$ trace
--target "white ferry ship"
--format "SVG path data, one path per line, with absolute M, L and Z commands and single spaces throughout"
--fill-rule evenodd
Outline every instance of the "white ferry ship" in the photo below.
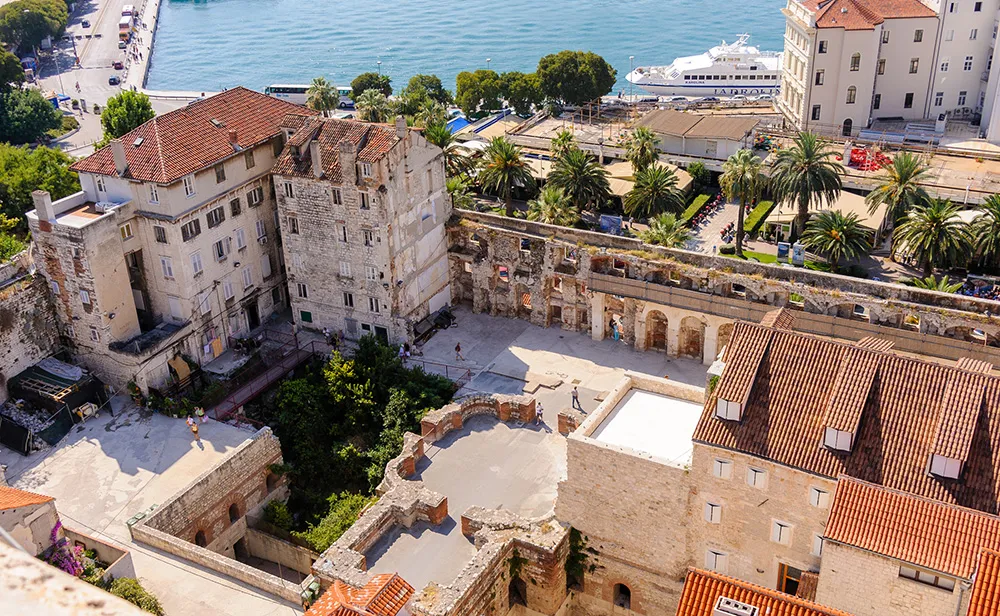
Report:
M 728 44 L 723 40 L 721 44 L 700 55 L 676 58 L 669 66 L 638 67 L 626 76 L 627 80 L 646 91 L 656 95 L 707 96 L 723 96 L 776 94 L 780 85 L 782 56 L 779 52 L 761 51 L 756 47 L 748 45 L 749 35 L 743 33 L 736 42 Z

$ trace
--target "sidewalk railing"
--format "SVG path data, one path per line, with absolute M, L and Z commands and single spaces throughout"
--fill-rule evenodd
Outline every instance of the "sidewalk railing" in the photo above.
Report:
M 442 376 L 451 380 L 460 388 L 470 381 L 472 377 L 472 373 L 470 369 L 459 366 L 427 360 L 417 357 L 409 357 L 405 363 L 407 367 L 421 367 L 425 372 Z

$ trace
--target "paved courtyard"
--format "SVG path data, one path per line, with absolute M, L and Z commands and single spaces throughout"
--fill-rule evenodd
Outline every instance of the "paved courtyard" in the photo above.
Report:
M 225 456 L 252 434 L 248 431 L 211 421 L 202 427 L 200 444 L 194 443 L 184 421 L 139 411 L 122 397 L 114 399 L 115 417 L 106 412 L 76 427 L 55 448 L 24 457 L 0 445 L 0 464 L 7 465 L 7 478 L 12 486 L 55 497 L 58 512 L 66 525 L 96 537 L 122 544 L 131 552 L 136 573 L 143 585 L 158 597 L 167 615 L 228 614 L 235 616 L 302 613 L 299 607 L 276 599 L 256 589 L 166 553 L 131 541 L 126 522 L 133 515 L 163 502 Z
M 461 430 L 451 432 L 426 450 L 426 458 L 418 465 L 416 478 L 428 488 L 443 494 L 448 498 L 449 517 L 438 527 L 421 522 L 408 529 L 398 528 L 379 541 L 366 555 L 370 570 L 379 573 L 397 572 L 418 590 L 431 581 L 448 585 L 476 553 L 475 545 L 461 533 L 460 515 L 473 505 L 491 509 L 502 508 L 530 518 L 552 513 L 554 506 L 558 482 L 566 477 L 565 438 L 544 426 L 512 426 L 486 416 L 472 417 Z

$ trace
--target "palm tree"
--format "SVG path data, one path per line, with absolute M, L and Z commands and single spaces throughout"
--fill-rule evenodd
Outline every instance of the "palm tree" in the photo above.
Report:
M 317 77 L 312 80 L 311 84 L 306 92 L 307 99 L 306 103 L 309 108 L 319 112 L 325 116 L 328 111 L 336 109 L 339 102 L 339 95 L 335 85 L 323 77 Z
M 644 242 L 674 248 L 684 247 L 691 238 L 691 232 L 674 213 L 664 213 L 651 219 L 648 230 L 641 232 L 641 237 Z
M 362 121 L 381 123 L 387 121 L 390 113 L 390 108 L 387 98 L 381 91 L 370 89 L 361 93 L 355 101 L 355 105 Z
M 893 160 L 891 165 L 885 168 L 885 173 L 879 186 L 866 196 L 865 200 L 869 208 L 869 213 L 873 214 L 881 205 L 886 205 L 890 228 L 905 217 L 912 206 L 927 200 L 928 195 L 920 183 L 926 180 L 930 170 L 919 157 L 909 152 L 900 152 Z
M 573 226 L 579 219 L 579 213 L 561 189 L 550 185 L 544 188 L 536 199 L 529 202 L 529 206 L 526 219 L 548 224 L 564 226 Z
M 565 129 L 559 131 L 550 143 L 550 148 L 553 158 L 557 159 L 564 155 L 569 149 L 576 147 L 576 141 L 572 132 Z
M 677 187 L 678 179 L 672 169 L 661 165 L 653 165 L 640 170 L 636 175 L 633 188 L 625 196 L 623 205 L 626 214 L 640 219 L 655 216 L 669 210 L 680 211 L 684 210 L 684 197 Z
M 660 141 L 651 130 L 645 127 L 637 127 L 625 143 L 626 159 L 631 162 L 634 174 L 638 174 L 639 172 L 653 164 L 659 157 L 655 145 Z
M 578 148 L 574 147 L 567 150 L 562 156 L 558 158 L 548 178 L 548 183 L 557 188 L 561 188 L 575 206 L 581 211 L 591 206 L 597 206 L 610 198 L 610 184 L 607 172 L 592 156 Z
M 803 243 L 812 250 L 822 255 L 836 267 L 845 259 L 849 260 L 867 254 L 871 246 L 868 240 L 869 233 L 861 224 L 860 219 L 856 213 L 846 215 L 836 210 L 828 210 L 820 213 L 809 221 L 806 232 L 802 236 Z
M 742 149 L 730 156 L 723 164 L 723 172 L 719 179 L 720 185 L 729 200 L 738 200 L 739 206 L 736 234 L 736 253 L 739 258 L 743 256 L 744 217 L 747 204 L 757 200 L 767 183 L 767 178 L 763 175 L 761 159 L 748 149 Z
M 928 276 L 922 279 L 918 278 L 900 279 L 905 284 L 927 290 L 931 290 L 949 293 L 954 293 L 963 287 L 963 282 L 952 283 L 949 277 L 945 276 L 939 279 L 932 276 Z
M 427 98 L 424 105 L 416 115 L 416 121 L 419 126 L 428 127 L 434 125 L 446 125 L 448 120 L 447 108 L 442 104 Z
M 530 169 L 521 154 L 521 148 L 500 135 L 491 139 L 484 151 L 478 178 L 481 185 L 485 188 L 496 192 L 505 202 L 505 210 L 506 216 L 514 216 L 512 197 L 514 187 L 532 188 L 535 182 Z
M 971 252 L 973 243 L 968 226 L 958 216 L 959 207 L 946 199 L 932 199 L 923 204 L 915 205 L 907 217 L 895 230 L 893 238 L 897 245 L 917 259 L 923 269 L 925 276 L 930 276 L 935 267 L 946 267 L 961 262 L 963 258 L 967 259 Z
M 454 208 L 470 210 L 475 209 L 475 203 L 474 199 L 469 191 L 468 184 L 464 178 L 458 177 L 448 177 L 446 180 L 446 189 L 450 196 Z
M 428 124 L 423 133 L 427 141 L 443 150 L 447 175 L 453 177 L 465 174 L 471 169 L 472 163 L 471 159 L 462 152 L 462 147 L 445 123 Z
M 798 209 L 795 224 L 794 234 L 797 238 L 804 231 L 810 210 L 832 204 L 839 197 L 842 188 L 841 175 L 844 171 L 844 167 L 833 159 L 837 152 L 818 136 L 812 133 L 804 132 L 796 137 L 792 146 L 778 152 L 771 174 L 770 185 L 776 201 L 790 200 L 796 204 Z
M 1000 195 L 993 194 L 986 198 L 978 208 L 981 213 L 971 225 L 970 230 L 973 236 L 977 253 L 980 259 L 994 265 L 1000 264 Z

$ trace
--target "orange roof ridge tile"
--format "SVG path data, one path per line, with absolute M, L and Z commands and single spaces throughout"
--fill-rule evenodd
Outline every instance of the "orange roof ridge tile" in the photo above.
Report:
M 760 322 L 760 326 L 771 327 L 777 329 L 788 330 L 792 330 L 795 320 L 795 316 L 793 312 L 783 307 L 778 309 L 767 312 L 762 318 Z
M 1000 552 L 992 549 L 984 549 L 979 556 L 979 560 L 969 604 L 967 616 L 996 616 L 1000 611 Z
M 52 496 L 47 496 L 3 485 L 0 485 L 0 510 L 7 510 L 34 505 L 46 503 L 54 500 Z
M 990 374 L 993 369 L 993 364 L 987 361 L 974 359 L 968 357 L 964 357 L 957 360 L 956 367 L 960 369 L 985 374 Z
M 692 567 L 688 569 L 676 615 L 681 616 L 711 616 L 720 596 L 757 607 L 760 613 L 772 616 L 849 616 L 848 613 L 821 605 L 801 598 L 718 573 Z

